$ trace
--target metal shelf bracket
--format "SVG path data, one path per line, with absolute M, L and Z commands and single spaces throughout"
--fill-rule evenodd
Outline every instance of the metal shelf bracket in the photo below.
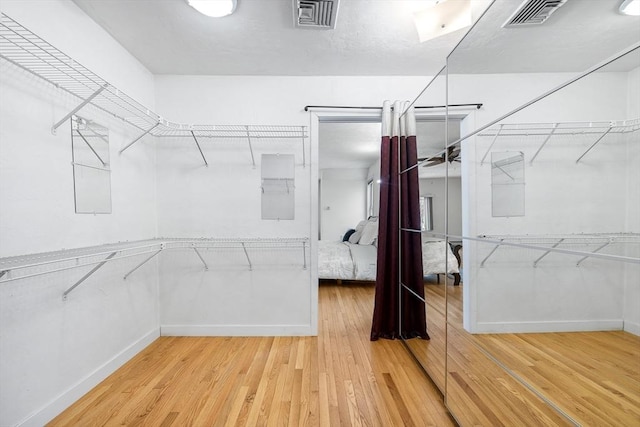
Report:
M 594 254 L 598 252 L 608 246 L 613 242 L 610 241 L 608 242 L 606 242 L 594 250 L 593 249 L 592 254 Z M 580 266 L 580 264 L 588 258 L 591 257 L 587 255 L 582 258 L 576 263 L 576 267 Z
M 76 107 L 70 112 L 52 126 L 51 130 L 52 134 L 56 135 L 57 128 L 65 122 L 72 116 L 90 102 L 110 85 L 106 82 L 98 89 Z
M 480 165 L 483 165 L 486 158 L 489 153 L 497 140 L 501 132 L 504 125 L 505 124 L 500 124 L 500 126 L 495 135 L 490 145 L 481 160 Z
M 534 261 L 533 266 L 535 268 L 536 268 L 539 262 L 551 252 L 551 250 L 547 250 L 538 258 Z M 557 242 L 553 244 L 551 248 L 555 248 L 561 244 L 565 239 L 563 238 Z
M 159 120 L 155 125 L 147 130 L 119 151 L 119 154 L 121 154 L 127 149 L 131 146 L 149 133 L 154 129 L 160 125 L 161 123 Z
M 493 254 L 501 245 L 501 244 L 504 239 L 500 239 L 500 243 L 495 245 L 495 246 L 485 258 L 481 261 L 480 266 L 480 267 L 484 267 L 485 263 Z
M 194 132 L 191 130 L 190 132 L 200 153 L 204 162 L 206 167 L 208 167 L 208 163 L 203 153 L 199 143 Z
M 575 164 L 579 163 L 581 159 L 605 137 L 613 128 L 613 126 L 611 126 L 582 154 L 576 161 Z
M 124 281 L 125 280 L 134 272 L 157 255 L 163 250 L 164 250 L 165 246 L 164 244 L 161 244 L 161 246 L 159 250 L 158 250 L 143 261 L 123 276 Z
M 97 265 L 73 285 L 64 292 L 62 297 L 64 302 L 65 300 L 66 302 L 68 294 L 74 290 L 78 286 L 82 283 L 99 269 L 118 253 L 116 250 L 106 257 L 102 262 Z
M 249 270 L 252 271 L 252 265 L 251 260 L 250 258 L 244 242 L 241 242 L 241 244 L 248 262 L 249 266 Z
M 207 264 L 202 256 L 198 250 L 195 246 L 192 246 L 193 249 L 201 261 L 204 265 L 205 272 L 209 270 L 209 268 Z
M 554 134 L 558 127 L 558 123 L 554 123 L 553 127 L 552 129 L 536 152 L 532 157 L 530 161 L 530 165 L 532 165 L 535 159 L 544 147 Z
M 246 126 L 246 134 L 250 151 L 251 155 L 252 163 L 254 169 L 256 166 L 254 155 L 252 147 L 251 138 L 249 128 L 249 126 Z

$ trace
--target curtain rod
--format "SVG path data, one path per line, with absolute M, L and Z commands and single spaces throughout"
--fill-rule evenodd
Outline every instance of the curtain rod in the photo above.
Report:
M 339 109 L 361 109 L 382 110 L 382 107 L 373 107 L 369 106 L 365 107 L 345 106 L 328 106 L 312 105 L 308 105 L 304 107 L 304 111 L 309 111 L 309 109 L 316 108 Z M 449 104 L 448 107 L 460 107 L 475 106 L 478 110 L 484 105 L 481 103 L 470 103 L 468 104 Z M 445 108 L 447 105 L 438 105 L 436 106 L 419 106 L 413 107 L 416 109 L 428 109 Z M 393 107 L 390 108 L 393 110 Z

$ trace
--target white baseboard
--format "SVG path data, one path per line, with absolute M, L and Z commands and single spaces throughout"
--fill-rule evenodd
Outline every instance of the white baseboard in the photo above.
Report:
M 44 407 L 34 413 L 17 425 L 21 427 L 40 427 L 46 424 L 93 388 L 111 374 L 154 341 L 160 336 L 159 329 L 154 329 L 126 348 L 119 353 L 110 360 L 99 367 L 85 378 L 74 385 Z
M 304 325 L 161 325 L 161 336 L 313 336 L 311 325 L 306 324 Z
M 624 325 L 623 330 L 630 333 L 635 335 L 640 336 L 640 323 L 625 321 L 624 320 Z
M 556 332 L 574 332 L 597 331 L 603 331 L 622 330 L 624 323 L 622 319 L 607 319 L 603 320 L 575 321 L 545 321 L 523 322 L 478 322 L 473 333 L 533 333 Z

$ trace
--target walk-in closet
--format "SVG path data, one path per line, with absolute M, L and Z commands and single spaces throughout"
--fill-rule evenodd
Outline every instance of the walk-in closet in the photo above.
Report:
M 98 2 L 87 0 L 4 0 L 0 8 L 0 426 L 83 425 L 291 425 L 630 426 L 640 422 L 640 16 L 622 13 L 629 1 L 449 0 L 442 2 L 335 0 L 323 2 L 237 0 L 229 18 L 204 18 L 184 0 L 156 2 Z M 408 174 L 418 175 L 420 226 L 396 228 L 401 240 L 410 235 L 441 246 L 443 259 L 423 275 L 423 294 L 399 282 L 397 314 L 401 320 L 409 307 L 425 307 L 428 338 L 370 339 L 376 281 L 374 260 L 373 277 L 319 278 L 320 241 L 340 239 L 361 221 L 378 228 L 381 174 L 379 125 L 385 101 L 393 100 L 396 125 L 416 114 L 418 163 L 397 170 L 399 187 Z M 471 20 L 454 31 L 441 24 L 427 37 L 413 25 L 428 14 L 462 7 Z M 346 135 L 359 124 L 367 125 L 367 149 Z M 261 50 L 241 52 L 225 34 L 250 41 Z M 330 151 L 340 163 L 322 170 L 320 155 Z M 377 234 L 370 234 L 369 249 L 377 253 Z M 320 10 L 332 19 L 309 19 Z M 356 164 L 359 151 L 368 160 Z

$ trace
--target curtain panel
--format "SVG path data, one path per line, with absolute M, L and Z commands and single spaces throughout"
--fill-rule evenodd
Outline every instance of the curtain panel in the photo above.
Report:
M 378 239 L 378 256 L 374 311 L 371 334 L 371 340 L 405 338 L 417 338 L 429 339 L 426 322 L 425 304 L 404 288 L 402 284 L 424 299 L 420 221 L 418 167 L 401 173 L 417 163 L 416 125 L 414 112 L 412 108 L 401 118 L 403 107 L 402 102 L 396 101 L 391 112 L 391 102 L 385 101 L 383 105 L 382 123 L 379 224 Z M 401 231 L 401 228 L 419 231 Z

